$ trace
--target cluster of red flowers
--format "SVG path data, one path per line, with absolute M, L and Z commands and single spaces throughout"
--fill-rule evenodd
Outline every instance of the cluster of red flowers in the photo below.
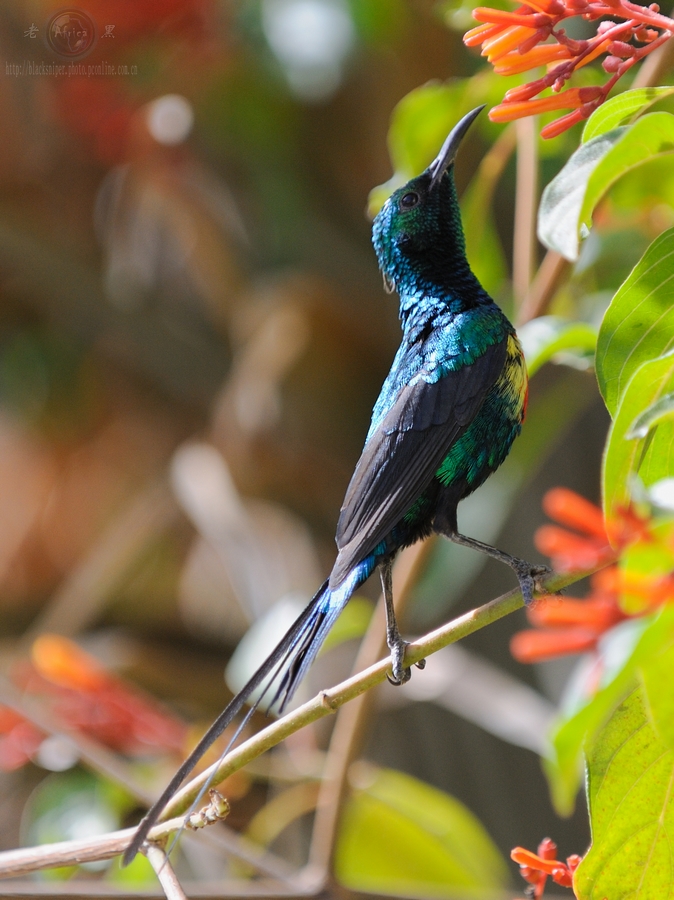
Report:
M 523 878 L 532 886 L 533 890 L 530 895 L 533 900 L 538 900 L 542 897 L 546 881 L 549 876 L 558 884 L 565 887 L 573 887 L 573 875 L 581 860 L 581 856 L 573 855 L 568 857 L 566 863 L 556 860 L 557 846 L 550 838 L 545 838 L 539 845 L 537 854 L 520 847 L 514 848 L 511 852 L 511 858 L 520 865 L 520 872 Z
M 674 19 L 661 14 L 657 4 L 642 6 L 627 0 L 532 0 L 512 12 L 484 7 L 474 8 L 473 17 L 482 24 L 466 33 L 463 41 L 469 46 L 482 45 L 482 51 L 500 75 L 510 75 L 528 71 L 542 65 L 550 66 L 547 74 L 525 85 L 508 90 L 502 103 L 491 110 L 489 116 L 493 121 L 503 122 L 552 110 L 566 109 L 573 110 L 543 128 L 540 134 L 547 139 L 556 136 L 590 115 L 604 101 L 615 84 L 630 68 L 674 35 Z M 575 71 L 604 54 L 603 68 L 612 77 L 603 85 L 562 90 Z M 600 22 L 595 36 L 586 40 L 573 40 L 559 25 L 563 20 L 579 16 L 591 22 L 607 16 L 612 19 Z M 537 97 L 548 87 L 554 92 L 551 96 Z
M 639 597 L 639 615 L 652 611 L 665 602 L 674 599 L 674 575 L 641 575 L 622 570 L 616 565 L 609 565 L 591 577 L 591 593 L 583 599 L 566 596 L 551 596 L 539 598 L 527 612 L 528 619 L 534 627 L 518 633 L 511 640 L 511 651 L 517 660 L 524 663 L 532 663 L 571 653 L 587 652 L 594 649 L 602 635 L 619 622 L 629 617 L 620 600 L 623 594 Z M 566 528 L 550 525 L 543 526 L 536 532 L 536 545 L 541 552 L 550 557 L 554 568 L 559 572 L 589 569 L 613 562 L 619 551 L 639 541 L 650 543 L 654 540 L 649 519 L 641 516 L 632 508 L 624 510 L 610 527 L 611 541 L 600 509 L 570 490 L 557 488 L 546 494 L 543 505 L 546 513 Z
M 159 751 L 183 754 L 188 736 L 188 726 L 159 707 L 158 704 L 107 671 L 92 657 L 71 641 L 55 635 L 44 635 L 34 643 L 31 662 L 18 666 L 12 678 L 25 693 L 45 699 L 52 714 L 69 728 L 82 733 L 117 751 L 130 755 L 141 755 Z M 12 708 L 0 707 L 0 770 L 8 771 L 21 767 L 35 756 L 46 737 L 42 730 Z

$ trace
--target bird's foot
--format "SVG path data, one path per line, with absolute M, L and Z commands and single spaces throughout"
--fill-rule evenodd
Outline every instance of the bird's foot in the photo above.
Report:
M 513 561 L 513 568 L 518 578 L 525 605 L 528 606 L 532 604 L 535 592 L 544 593 L 549 593 L 544 583 L 544 578 L 552 573 L 551 569 L 544 565 L 533 565 L 525 561 L 515 558 Z
M 411 669 L 404 666 L 405 649 L 408 643 L 399 637 L 395 640 L 389 641 L 389 647 L 391 651 L 391 666 L 392 670 L 390 676 L 387 672 L 387 679 L 392 685 L 399 686 L 404 684 L 410 680 L 411 676 Z M 425 659 L 419 662 L 425 664 Z M 417 664 L 422 669 L 423 665 Z

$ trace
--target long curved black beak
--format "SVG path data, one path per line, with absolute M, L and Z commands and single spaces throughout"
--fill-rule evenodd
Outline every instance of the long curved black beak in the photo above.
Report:
M 447 168 L 454 162 L 460 143 L 474 120 L 484 108 L 484 104 L 465 115 L 452 130 L 447 137 L 438 155 L 428 168 L 432 176 L 431 180 L 430 189 L 434 189 L 440 181 Z

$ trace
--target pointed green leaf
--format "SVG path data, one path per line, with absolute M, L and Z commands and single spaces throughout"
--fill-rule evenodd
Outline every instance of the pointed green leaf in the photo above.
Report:
M 674 291 L 674 227 L 660 235 L 649 247 L 642 258 L 616 293 L 607 310 L 600 328 L 595 362 L 599 386 L 610 414 L 614 418 L 620 397 L 636 369 L 645 362 L 667 352 L 674 347 L 674 304 L 672 298 Z
M 626 388 L 614 421 L 609 431 L 603 463 L 602 482 L 604 511 L 607 519 L 613 519 L 617 511 L 629 503 L 632 477 L 638 475 L 646 487 L 674 473 L 674 421 L 666 419 L 645 437 L 628 439 L 627 435 L 633 424 L 643 412 L 667 393 L 674 391 L 674 350 L 663 356 L 645 363 L 636 371 Z
M 582 137 L 582 143 L 586 143 L 592 139 L 617 127 L 626 124 L 639 113 L 643 111 L 660 99 L 674 93 L 674 86 L 639 88 L 626 91 L 610 99 L 597 108 L 592 114 L 585 125 Z
M 563 168 L 544 190 L 541 199 L 538 217 L 538 237 L 545 246 L 570 260 L 577 259 L 579 248 L 579 231 L 581 223 L 580 217 L 590 177 L 601 162 L 623 136 L 625 129 L 615 129 L 582 145 L 571 157 Z
M 631 125 L 612 129 L 581 145 L 561 171 L 543 192 L 539 213 L 539 237 L 546 246 L 572 261 L 578 259 L 580 234 L 581 230 L 590 226 L 594 209 L 611 185 L 626 172 L 659 154 L 668 153 L 674 151 L 674 116 L 665 112 L 655 112 L 644 116 Z
M 545 316 L 530 321 L 518 329 L 518 335 L 522 344 L 530 378 L 545 363 L 561 352 L 570 351 L 582 354 L 589 354 L 594 352 L 597 339 L 596 329 L 583 322 L 573 322 L 554 316 Z
M 576 872 L 575 889 L 578 900 L 628 900 L 639 899 L 668 900 L 674 899 L 674 864 L 671 850 L 674 837 L 674 752 L 665 745 L 649 720 L 642 689 L 637 689 L 618 707 L 589 749 L 587 760 L 588 770 L 588 795 L 592 832 L 592 846 Z
M 355 791 L 346 807 L 337 842 L 335 867 L 338 880 L 348 888 L 357 891 L 424 897 L 447 894 L 452 887 L 483 890 L 503 887 L 508 882 L 508 873 L 504 861 L 477 819 L 456 799 L 408 775 L 390 770 L 378 770 L 368 766 L 361 769 L 370 783 Z

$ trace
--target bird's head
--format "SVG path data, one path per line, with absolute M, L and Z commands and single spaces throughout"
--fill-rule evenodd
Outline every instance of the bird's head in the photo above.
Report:
M 373 242 L 386 287 L 390 290 L 398 289 L 399 293 L 423 290 L 445 280 L 445 276 L 456 270 L 456 265 L 465 264 L 465 245 L 453 175 L 453 165 L 460 143 L 474 120 L 484 107 L 480 106 L 463 117 L 448 135 L 438 155 L 423 173 L 394 192 L 388 199 L 373 222 Z

